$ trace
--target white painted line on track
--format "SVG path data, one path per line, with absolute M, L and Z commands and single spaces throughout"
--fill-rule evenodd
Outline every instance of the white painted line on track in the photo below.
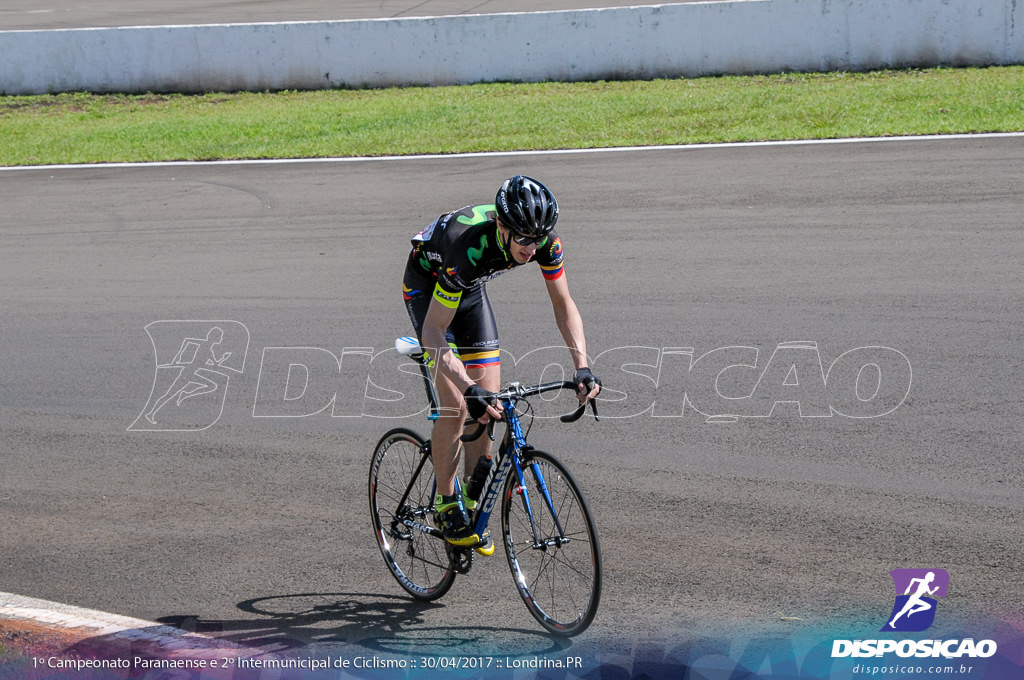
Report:
M 204 161 L 167 161 L 145 162 L 63 164 L 26 166 L 0 166 L 0 171 L 97 169 L 165 167 L 200 167 L 226 165 L 270 165 L 328 163 L 412 161 L 462 159 L 472 158 L 565 155 L 654 151 L 677 151 L 747 148 L 828 145 L 899 142 L 918 142 L 989 139 L 1024 137 L 1024 132 L 903 136 L 869 137 L 826 139 L 738 142 L 679 145 L 664 145 L 571 149 L 536 150 L 417 155 L 341 157 L 331 158 L 260 159 Z
M 245 650 L 246 654 L 259 653 L 257 649 L 244 647 L 227 641 L 144 620 L 4 592 L 0 592 L 0 621 L 25 621 L 55 632 L 61 632 L 81 640 L 97 638 L 103 638 L 112 643 L 145 643 L 162 652 L 176 655 Z

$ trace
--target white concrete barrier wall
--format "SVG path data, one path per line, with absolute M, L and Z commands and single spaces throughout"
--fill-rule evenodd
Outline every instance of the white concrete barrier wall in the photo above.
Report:
M 117 28 L 0 32 L 0 93 L 23 94 L 69 91 L 120 92 L 167 91 L 181 92 L 459 84 L 494 81 L 563 81 L 802 71 L 861 70 L 893 67 L 1024 63 L 1024 0 L 739 0 L 591 10 L 350 21 Z

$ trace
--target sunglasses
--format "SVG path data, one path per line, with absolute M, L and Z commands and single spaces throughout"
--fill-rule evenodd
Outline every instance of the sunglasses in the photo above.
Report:
M 547 239 L 547 235 L 535 236 L 530 236 L 518 234 L 514 232 L 510 232 L 511 239 L 517 244 L 523 246 L 528 246 L 532 244 L 539 244 Z

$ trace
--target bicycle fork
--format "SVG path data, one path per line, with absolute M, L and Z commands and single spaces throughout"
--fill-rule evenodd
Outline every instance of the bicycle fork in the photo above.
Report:
M 546 551 L 550 547 L 559 547 L 569 542 L 562 527 L 543 474 L 537 462 L 530 463 L 530 468 L 537 481 L 537 486 L 542 500 L 546 505 L 551 515 L 557 535 L 553 538 L 543 539 L 539 534 L 530 497 L 530 489 L 527 484 L 526 475 L 521 463 L 521 453 L 527 447 L 519 419 L 515 412 L 514 405 L 508 402 L 505 411 L 509 416 L 509 431 L 505 443 L 515 450 L 511 452 L 518 483 L 519 493 L 522 497 L 525 511 L 529 517 L 533 539 L 533 549 Z
M 557 513 L 543 474 L 538 463 L 530 463 L 530 469 L 537 481 L 537 486 L 541 499 L 548 509 L 553 520 L 556 533 L 554 537 L 545 539 L 539 534 L 537 524 L 530 499 L 530 489 L 527 483 L 525 470 L 521 466 L 517 455 L 514 461 L 519 484 L 519 493 L 522 497 L 525 509 L 530 521 L 533 540 L 533 549 L 546 551 L 549 547 L 559 547 L 571 541 L 566 537 Z

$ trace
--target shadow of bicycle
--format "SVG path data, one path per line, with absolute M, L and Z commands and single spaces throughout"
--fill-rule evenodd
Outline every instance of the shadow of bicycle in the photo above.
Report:
M 254 598 L 238 603 L 237 608 L 246 615 L 233 619 L 208 619 L 187 615 L 162 616 L 157 622 L 191 633 L 198 633 L 274 655 L 300 651 L 325 651 L 341 646 L 363 648 L 370 651 L 400 654 L 429 654 L 466 653 L 466 649 L 497 652 L 496 646 L 506 646 L 518 653 L 543 654 L 565 650 L 572 646 L 569 641 L 553 638 L 539 631 L 479 626 L 439 626 L 427 622 L 425 613 L 445 607 L 441 604 L 421 602 L 401 596 L 359 593 L 305 593 Z

